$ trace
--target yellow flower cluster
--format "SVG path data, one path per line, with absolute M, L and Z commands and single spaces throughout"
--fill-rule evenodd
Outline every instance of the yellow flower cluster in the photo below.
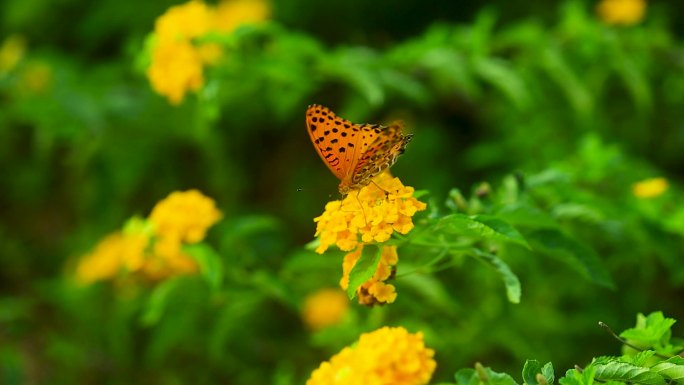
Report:
M 343 266 L 343 275 L 340 284 L 343 289 L 347 289 L 349 284 L 349 275 L 362 253 L 364 244 L 387 242 L 395 231 L 406 235 L 414 226 L 412 218 L 417 212 L 426 209 L 426 204 L 413 197 L 414 189 L 403 185 L 398 178 L 393 177 L 386 171 L 375 177 L 372 183 L 355 192 L 349 193 L 343 200 L 330 202 L 326 205 L 325 212 L 314 220 L 317 224 L 316 236 L 320 236 L 320 243 L 315 252 L 324 253 L 332 244 L 344 251 L 352 251 L 345 256 Z M 393 272 L 398 261 L 396 246 L 382 246 L 381 260 L 373 277 L 356 289 L 360 304 L 370 305 L 394 302 L 397 296 L 394 285 L 384 283 L 393 276 Z
M 394 286 L 385 282 L 394 275 L 395 267 L 398 262 L 397 246 L 383 246 L 378 266 L 372 278 L 362 284 L 357 290 L 358 303 L 368 306 L 378 304 L 393 303 L 397 296 L 396 290 Z M 363 245 L 360 245 L 357 249 L 345 255 L 343 263 L 343 276 L 340 282 L 340 286 L 346 290 L 349 284 L 349 276 L 354 266 L 362 254 Z
M 197 272 L 197 266 L 193 259 L 182 252 L 182 245 L 196 243 L 204 238 L 207 230 L 221 218 L 221 213 L 217 210 L 213 201 L 196 190 L 191 190 L 184 192 L 175 192 L 155 206 L 147 221 L 140 219 L 134 220 L 122 231 L 111 234 L 98 244 L 95 250 L 81 258 L 76 269 L 76 281 L 86 284 L 101 280 L 113 279 L 124 274 L 133 274 L 153 281 L 172 276 Z
M 0 77 L 14 69 L 24 56 L 26 49 L 26 40 L 23 36 L 17 35 L 11 35 L 5 39 L 0 46 Z
M 386 385 L 423 385 L 429 382 L 436 367 L 436 363 L 433 358 L 434 351 L 424 345 L 422 333 L 411 334 L 406 329 L 399 327 L 384 327 L 375 331 L 361 335 L 359 342 L 352 347 L 346 347 L 328 361 L 324 362 L 313 372 L 306 385 L 326 385 L 361 384 Z
M 387 170 L 375 178 L 372 183 L 362 188 L 356 194 L 353 190 L 344 199 L 330 202 L 326 205 L 325 212 L 314 220 L 317 224 L 316 236 L 320 236 L 320 244 L 316 250 L 320 255 L 334 244 L 344 251 L 350 251 L 354 249 L 361 243 L 384 242 L 389 240 L 394 231 L 404 234 L 408 233 L 413 227 L 412 217 L 417 211 L 425 210 L 426 204 L 413 197 L 414 189 L 403 185 L 399 179 L 391 176 Z
M 638 198 L 646 199 L 650 198 L 654 198 L 659 196 L 663 194 L 669 187 L 667 179 L 660 177 L 658 178 L 654 178 L 643 180 L 632 185 L 632 190 L 633 194 Z
M 302 317 L 306 325 L 313 330 L 319 330 L 332 325 L 339 323 L 348 311 L 349 305 L 349 301 L 346 295 L 340 289 L 322 289 L 315 292 L 306 298 L 302 310 Z
M 212 33 L 230 33 L 243 24 L 260 22 L 268 18 L 270 11 L 269 5 L 263 0 L 225 0 L 215 7 L 210 6 L 199 0 L 192 0 L 187 3 L 171 7 L 155 21 L 154 44 L 151 54 L 151 63 L 147 71 L 147 75 L 154 90 L 161 95 L 166 96 L 170 103 L 177 105 L 182 102 L 186 93 L 190 91 L 196 92 L 204 85 L 203 69 L 205 65 L 214 64 L 222 54 L 221 47 L 214 43 L 199 43 L 197 39 Z
M 615 25 L 622 25 L 627 26 L 636 24 L 642 21 L 646 12 L 647 5 L 645 0 L 602 0 L 597 6 L 596 10 L 600 19 L 606 24 Z

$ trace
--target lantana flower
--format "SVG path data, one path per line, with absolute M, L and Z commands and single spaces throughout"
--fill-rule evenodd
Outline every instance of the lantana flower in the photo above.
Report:
M 654 178 L 647 179 L 637 182 L 632 185 L 632 191 L 634 196 L 638 198 L 645 199 L 654 198 L 659 196 L 665 193 L 669 187 L 667 179 L 660 177 Z
M 314 219 L 317 224 L 316 234 L 319 238 L 319 244 L 315 251 L 321 254 L 335 244 L 341 251 L 349 251 L 344 260 L 341 287 L 346 289 L 349 283 L 349 274 L 360 257 L 365 244 L 382 244 L 390 240 L 393 233 L 407 234 L 414 226 L 412 218 L 417 212 L 426 209 L 426 204 L 415 199 L 413 187 L 404 186 L 398 178 L 392 176 L 387 170 L 373 179 L 371 183 L 357 191 L 352 191 L 341 200 L 332 201 L 327 204 L 322 215 Z M 383 249 L 380 262 L 375 275 L 356 290 L 361 304 L 392 303 L 397 296 L 393 286 L 384 282 L 391 277 L 398 258 L 395 246 L 382 245 Z
M 597 6 L 596 10 L 600 18 L 604 23 L 612 25 L 619 25 L 628 26 L 636 24 L 642 21 L 645 15 L 647 6 L 646 0 L 602 0 Z
M 81 258 L 76 268 L 76 281 L 86 284 L 101 280 L 111 280 L 123 275 L 133 275 L 151 281 L 155 281 L 178 275 L 195 273 L 199 270 L 195 260 L 183 252 L 183 246 L 203 241 L 208 229 L 221 218 L 221 214 L 215 206 L 215 202 L 195 189 L 183 192 L 174 192 L 155 206 L 147 220 L 136 218 L 130 220 L 124 229 L 108 236 L 96 246 L 94 250 Z
M 313 330 L 319 330 L 329 326 L 334 325 L 340 322 L 348 311 L 349 305 L 349 300 L 341 289 L 325 288 L 317 291 L 306 297 L 301 311 L 303 320 L 308 327 Z
M 306 385 L 361 384 L 386 385 L 423 385 L 429 382 L 436 367 L 433 350 L 426 347 L 423 341 L 423 336 L 421 332 L 413 334 L 401 327 L 384 327 L 372 332 L 362 334 L 357 343 L 350 347 L 346 347 L 328 361 L 324 362 L 313 372 Z
M 181 103 L 187 92 L 198 92 L 204 86 L 204 66 L 215 64 L 222 55 L 222 49 L 218 44 L 210 42 L 200 42 L 202 37 L 217 33 L 229 34 L 241 25 L 259 22 L 268 19 L 270 12 L 269 4 L 263 0 L 224 0 L 216 6 L 210 6 L 199 0 L 191 0 L 189 2 L 171 7 L 155 21 L 150 64 L 147 70 L 147 75 L 153 89 L 161 95 L 166 96 L 170 103 L 176 105 Z

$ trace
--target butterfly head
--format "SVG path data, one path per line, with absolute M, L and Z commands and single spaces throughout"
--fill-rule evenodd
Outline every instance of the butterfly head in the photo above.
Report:
M 343 198 L 344 197 L 351 191 L 351 185 L 346 181 L 342 181 L 339 186 L 339 191 Z

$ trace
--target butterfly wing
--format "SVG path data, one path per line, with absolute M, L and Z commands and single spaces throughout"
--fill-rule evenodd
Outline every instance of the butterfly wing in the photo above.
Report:
M 381 134 L 380 126 L 367 124 L 359 125 L 339 117 L 326 107 L 319 105 L 312 105 L 307 108 L 306 119 L 308 131 L 313 144 L 323 161 L 338 179 L 344 180 L 349 178 L 359 160 L 373 141 Z
M 406 146 L 412 138 L 411 134 L 404 135 L 402 132 L 402 124 L 398 122 L 386 127 L 380 126 L 380 133 L 368 147 L 360 157 L 358 161 L 354 166 L 348 184 L 353 189 L 367 185 L 371 179 L 390 167 L 396 162 L 398 158 L 404 151 Z

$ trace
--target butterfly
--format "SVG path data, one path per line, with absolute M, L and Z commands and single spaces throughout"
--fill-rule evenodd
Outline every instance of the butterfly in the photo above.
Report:
M 344 196 L 352 190 L 358 189 L 369 184 L 372 178 L 376 176 L 393 165 L 404 151 L 407 144 L 412 139 L 412 134 L 402 134 L 403 126 L 401 122 L 396 122 L 386 126 L 375 124 L 356 124 L 335 115 L 329 108 L 315 104 L 309 106 L 306 113 L 306 120 L 308 131 L 315 148 L 324 162 L 336 177 L 340 179 L 339 192 Z

